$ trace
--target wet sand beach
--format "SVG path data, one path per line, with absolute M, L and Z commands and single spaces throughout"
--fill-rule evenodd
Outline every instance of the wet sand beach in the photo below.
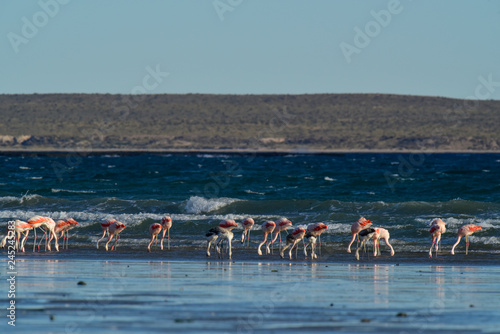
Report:
M 280 333 L 328 332 L 355 333 L 367 332 L 402 333 L 460 333 L 497 332 L 500 325 L 500 291 L 498 283 L 500 267 L 495 265 L 455 264 L 434 262 L 408 263 L 375 263 L 369 260 L 343 263 L 274 260 L 265 256 L 258 260 L 232 260 L 201 259 L 169 260 L 165 255 L 148 257 L 122 253 L 89 253 L 85 256 L 75 257 L 63 254 L 28 254 L 18 257 L 16 264 L 16 327 L 9 326 L 4 306 L 0 329 L 1 333 L 104 333 L 115 332 L 134 333 L 159 332 L 192 333 Z M 2 291 L 1 305 L 8 305 L 7 291 L 9 286 L 4 278 L 0 286 Z M 7 261 L 2 261 L 2 278 L 7 276 Z

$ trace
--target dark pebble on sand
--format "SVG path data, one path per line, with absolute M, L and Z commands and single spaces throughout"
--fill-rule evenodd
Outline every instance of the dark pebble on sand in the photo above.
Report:
M 400 317 L 407 317 L 408 316 L 407 313 L 401 312 L 400 312 L 395 316 Z
M 368 323 L 372 320 L 367 318 L 366 318 L 362 318 L 361 321 L 363 323 Z
M 331 302 L 330 307 L 333 307 L 335 305 L 332 303 Z
M 49 317 L 51 321 L 54 321 L 55 320 L 55 316 L 54 315 L 50 315 Z
M 470 304 L 469 307 L 472 308 L 475 306 L 472 304 Z
M 80 285 L 83 286 L 87 284 L 83 281 L 79 281 L 77 284 L 78 285 Z

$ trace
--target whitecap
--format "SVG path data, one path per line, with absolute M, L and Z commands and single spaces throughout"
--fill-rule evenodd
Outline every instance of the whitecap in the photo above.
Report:
M 324 177 L 324 180 L 329 181 L 336 181 L 336 179 L 328 177 Z
M 198 196 L 191 196 L 187 201 L 185 205 L 186 212 L 191 213 L 199 214 L 200 213 L 206 213 L 217 210 L 221 208 L 234 202 L 238 201 L 237 199 L 227 198 L 218 198 L 208 199 Z

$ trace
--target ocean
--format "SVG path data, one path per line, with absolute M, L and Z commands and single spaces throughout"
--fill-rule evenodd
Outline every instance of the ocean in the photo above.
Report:
M 324 222 L 329 228 L 321 237 L 322 252 L 333 261 L 354 260 L 345 250 L 350 239 L 350 225 L 362 216 L 373 221 L 373 226 L 388 228 L 396 255 L 390 258 L 382 240 L 381 249 L 384 261 L 427 260 L 431 241 L 428 225 L 433 218 L 442 218 L 447 224 L 447 232 L 442 236 L 441 253 L 446 256 L 455 242 L 457 229 L 464 224 L 477 224 L 484 229 L 470 237 L 469 262 L 498 264 L 498 256 L 489 256 L 500 253 L 500 178 L 500 154 L 349 153 L 343 154 L 165 154 L 85 155 L 77 153 L 59 156 L 0 156 L 2 171 L 0 175 L 0 221 L 3 226 L 13 219 L 27 220 L 34 215 L 49 216 L 55 220 L 73 218 L 81 224 L 70 231 L 69 249 L 60 252 L 86 255 L 91 249 L 95 254 L 95 244 L 102 234 L 100 223 L 103 219 L 114 218 L 128 226 L 121 234 L 117 251 L 136 253 L 146 248 L 150 238 L 148 227 L 166 215 L 172 217 L 171 248 L 179 256 L 205 256 L 205 232 L 224 219 L 234 219 L 237 223 L 250 216 L 257 222 L 251 232 L 251 246 L 240 246 L 241 229 L 234 229 L 233 259 L 258 259 L 255 248 L 262 238 L 260 226 L 265 221 L 286 217 L 297 227 L 317 222 Z M 445 256 L 451 261 L 464 260 L 465 240 L 457 248 L 455 257 Z M 26 251 L 31 252 L 32 239 L 30 235 Z M 140 252 L 140 257 L 148 257 L 147 253 Z

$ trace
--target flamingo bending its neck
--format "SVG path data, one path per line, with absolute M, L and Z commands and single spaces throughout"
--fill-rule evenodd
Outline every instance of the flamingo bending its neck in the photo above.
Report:
M 247 244 L 249 247 L 250 237 L 250 232 L 255 223 L 253 219 L 251 218 L 247 218 L 242 222 L 243 230 L 241 239 L 241 243 L 243 244 L 245 243 L 245 239 L 247 240 Z
M 445 222 L 440 219 L 441 218 L 435 218 L 431 223 L 430 232 L 432 236 L 432 242 L 431 247 L 429 251 L 429 258 L 432 258 L 432 249 L 435 244 L 435 248 L 436 256 L 437 256 L 438 251 L 440 242 L 441 240 L 441 235 L 446 232 Z
M 26 252 L 24 246 L 28 236 L 31 229 L 33 229 L 32 225 L 20 220 L 14 220 L 14 229 L 9 229 L 9 226 L 7 226 L 7 235 L 2 239 L 0 247 L 4 248 L 9 238 L 15 237 L 15 249 L 22 252 Z M 21 241 L 21 234 L 23 234 L 23 237 Z
M 456 242 L 453 246 L 451 252 L 452 256 L 456 253 L 454 251 L 456 246 L 458 245 L 462 237 L 466 237 L 466 256 L 468 253 L 469 243 L 469 239 L 468 237 L 477 231 L 481 231 L 482 227 L 473 224 L 469 224 L 462 226 L 458 231 L 458 237 Z
M 281 258 L 284 258 L 284 253 L 286 249 L 290 247 L 289 253 L 290 261 L 292 258 L 292 250 L 296 247 L 297 247 L 300 240 L 303 240 L 306 234 L 306 229 L 302 228 L 303 227 L 298 227 L 290 234 L 286 236 L 286 244 L 282 249 L 280 253 Z
M 363 217 L 361 217 L 357 222 L 353 223 L 351 227 L 352 239 L 349 244 L 347 248 L 347 252 L 351 254 L 351 246 L 354 242 L 359 233 L 363 230 L 371 226 L 372 225 L 372 221 L 368 220 Z
M 261 225 L 263 233 L 264 233 L 264 238 L 262 242 L 258 245 L 258 255 L 262 255 L 261 247 L 265 242 L 266 244 L 266 254 L 270 253 L 269 243 L 266 243 L 268 234 L 272 233 L 276 227 L 276 226 L 275 222 L 271 221 L 267 221 Z
M 150 248 L 152 243 L 156 240 L 158 235 L 161 231 L 163 227 L 162 226 L 162 225 L 158 223 L 154 223 L 150 225 L 149 230 L 149 231 L 151 235 L 151 240 L 147 248 L 149 253 L 151 250 Z
M 108 250 L 108 244 L 116 234 L 116 238 L 111 250 L 115 250 L 116 248 L 115 247 L 120 237 L 119 234 L 121 232 L 125 229 L 126 226 L 122 223 L 113 219 L 110 219 L 106 220 L 101 223 L 101 227 L 103 231 L 103 235 L 102 236 L 97 242 L 97 249 L 98 247 L 99 241 L 103 239 L 105 236 L 107 231 L 108 235 L 108 239 L 105 245 L 105 248 L 107 252 Z
M 306 259 L 307 257 L 307 248 L 310 244 L 311 246 L 311 253 L 312 259 L 318 258 L 315 252 L 316 244 L 316 240 L 319 239 L 320 257 L 321 255 L 321 244 L 320 237 L 322 233 L 328 229 L 327 225 L 321 222 L 318 223 L 314 223 L 307 226 L 307 232 L 305 238 L 307 241 L 304 247 L 304 252 Z
M 375 234 L 377 233 L 375 229 L 373 228 L 366 228 L 359 232 L 359 238 L 361 241 L 356 250 L 355 256 L 358 261 L 360 257 L 359 255 L 359 251 L 361 248 L 365 248 L 365 245 L 368 240 L 374 238 Z
M 169 234 L 170 228 L 171 228 L 173 223 L 171 218 L 168 216 L 166 216 L 162 218 L 161 224 L 163 231 L 163 233 L 160 244 L 161 248 L 162 251 L 163 249 L 163 242 L 166 232 L 168 232 L 167 241 L 169 251 L 170 249 L 170 232 Z
M 234 234 L 232 230 L 239 225 L 232 219 L 227 219 L 229 220 L 222 221 L 219 225 L 215 227 L 210 229 L 206 234 L 207 240 L 207 249 L 206 253 L 207 257 L 211 256 L 210 252 L 210 248 L 211 244 L 219 239 L 219 240 L 216 244 L 216 250 L 218 254 L 219 258 L 222 258 L 222 254 L 220 246 L 223 241 L 226 240 L 228 241 L 228 255 L 230 260 L 232 257 L 232 245 L 231 245 Z
M 35 216 L 31 218 L 26 222 L 33 227 L 35 236 L 34 246 L 33 251 L 35 251 L 36 237 L 36 228 L 42 228 L 44 232 L 44 235 L 46 235 L 48 231 L 52 241 L 52 237 L 55 240 L 55 245 L 56 251 L 59 251 L 58 238 L 55 232 L 56 222 L 55 224 L 54 220 L 48 217 Z M 46 249 L 51 250 L 50 242 L 46 239 Z M 38 247 L 39 249 L 39 244 Z
M 276 227 L 274 230 L 274 237 L 271 242 L 271 244 L 273 244 L 279 236 L 280 239 L 279 244 L 280 252 L 281 250 L 281 242 L 282 244 L 281 235 L 281 231 L 285 231 L 289 228 L 292 227 L 292 222 L 286 218 L 280 218 L 276 223 Z
M 386 245 L 391 249 L 391 257 L 395 254 L 394 250 L 392 246 L 389 242 L 390 235 L 387 229 L 381 228 L 375 228 L 376 233 L 373 235 L 374 247 L 374 256 L 376 256 L 381 255 L 380 248 L 380 239 L 384 240 Z

